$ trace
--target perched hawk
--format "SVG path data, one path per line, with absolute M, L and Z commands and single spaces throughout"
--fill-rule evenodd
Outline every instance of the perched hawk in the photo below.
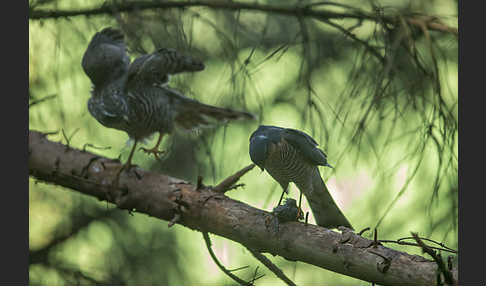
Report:
M 289 182 L 294 182 L 300 191 L 300 196 L 298 208 L 300 210 L 302 194 L 306 197 L 316 221 L 318 225 L 328 228 L 336 228 L 341 225 L 352 229 L 351 225 L 335 203 L 319 173 L 318 165 L 332 167 L 327 162 L 327 156 L 323 151 L 317 148 L 317 144 L 315 140 L 304 132 L 293 129 L 262 125 L 251 135 L 249 150 L 251 160 L 263 170 L 265 170 L 280 184 L 283 189 L 278 205 L 280 205 L 284 192 L 288 192 L 287 190 Z

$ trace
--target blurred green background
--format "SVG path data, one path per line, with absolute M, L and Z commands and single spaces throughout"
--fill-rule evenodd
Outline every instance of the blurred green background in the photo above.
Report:
M 93 34 L 106 26 L 123 28 L 132 58 L 160 47 L 174 48 L 201 58 L 207 67 L 201 72 L 172 76 L 170 85 L 205 103 L 249 111 L 259 116 L 255 122 L 239 122 L 204 130 L 199 134 L 176 134 L 164 138 L 163 148 L 169 151 L 160 162 L 140 152 L 135 153 L 134 164 L 193 182 L 201 174 L 206 185 L 213 185 L 250 163 L 247 140 L 259 123 L 296 128 L 311 134 L 321 145 L 334 169 L 321 168 L 321 173 L 337 203 L 357 230 L 378 227 L 379 239 L 396 239 L 409 236 L 412 231 L 456 249 L 458 241 L 457 126 L 457 37 L 449 33 L 430 31 L 428 35 L 413 27 L 403 30 L 388 25 L 386 29 L 370 21 L 359 22 L 351 19 L 333 20 L 376 49 L 387 60 L 385 66 L 357 43 L 332 26 L 314 19 L 248 11 L 234 11 L 196 7 L 187 9 L 157 9 L 110 15 L 37 20 L 29 19 L 29 129 L 45 132 L 59 131 L 51 139 L 109 157 L 126 159 L 130 149 L 125 132 L 103 127 L 88 113 L 86 105 L 92 85 L 81 69 L 81 58 Z M 135 213 L 131 215 L 111 205 L 60 187 L 37 182 L 29 178 L 29 276 L 31 285 L 235 285 L 211 260 L 201 234 L 178 225 L 169 229 L 166 222 Z M 437 16 L 447 25 L 457 27 L 457 1 L 344 1 L 347 5 L 367 11 L 396 15 L 412 11 Z M 256 281 L 257 286 L 283 284 L 238 243 L 211 235 L 215 253 L 227 268 L 250 267 L 234 273 L 244 279 L 252 279 L 256 266 L 264 277 Z M 230 197 L 269 211 L 275 206 L 282 189 L 266 174 L 255 168 L 241 179 L 245 187 L 227 193 Z M 269 256 L 297 285 L 368 285 L 368 283 L 305 264 Z M 76 10 L 100 6 L 104 1 L 39 1 L 29 1 L 31 9 Z M 308 4 L 314 1 L 281 1 L 267 0 L 257 2 L 278 5 Z M 386 245 L 410 253 L 421 254 L 420 249 L 408 246 Z M 342 7 L 321 4 L 323 8 L 339 11 L 350 11 Z M 297 199 L 299 191 L 291 184 L 290 195 Z M 413 43 L 412 56 L 403 49 Z M 402 41 L 395 35 L 405 35 Z

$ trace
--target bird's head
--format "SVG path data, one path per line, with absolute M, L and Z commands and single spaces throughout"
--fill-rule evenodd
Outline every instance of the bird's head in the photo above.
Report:
M 124 42 L 124 36 L 120 30 L 115 29 L 108 27 L 97 33 L 93 36 L 83 56 L 81 64 L 84 71 L 95 86 L 103 85 L 108 81 L 118 79 L 122 77 L 127 73 L 130 61 L 128 54 L 127 56 L 126 46 Z
M 268 151 L 269 139 L 266 135 L 262 134 L 253 134 L 250 139 L 249 153 L 252 161 L 254 163 L 263 171 L 265 165 L 265 161 L 268 155 Z
M 260 125 L 252 134 L 250 138 L 250 157 L 253 162 L 263 170 L 264 170 L 265 162 L 268 157 L 269 153 L 272 152 L 274 144 L 280 143 L 283 128 L 278 127 L 274 126 L 264 125 Z

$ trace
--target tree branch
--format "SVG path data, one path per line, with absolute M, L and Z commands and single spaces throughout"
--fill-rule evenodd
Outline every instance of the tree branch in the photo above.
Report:
M 288 285 L 291 286 L 296 286 L 296 284 L 287 277 L 280 268 L 279 268 L 274 264 L 266 257 L 257 251 L 253 250 L 254 249 L 247 248 L 253 256 L 257 259 L 263 264 L 279 278 Z
M 162 2 L 156 1 L 151 2 L 145 1 L 132 1 L 130 2 L 124 2 L 113 5 L 109 4 L 105 4 L 100 7 L 75 10 L 51 10 L 31 9 L 29 12 L 29 19 L 36 20 L 43 19 L 82 16 L 91 16 L 107 14 L 110 15 L 114 13 L 113 6 L 118 13 L 157 9 L 203 7 L 216 9 L 231 10 L 237 11 L 244 10 L 264 12 L 295 16 L 299 15 L 306 16 L 315 16 L 333 18 L 370 18 L 370 16 L 348 13 L 341 13 L 319 10 L 320 11 L 313 10 L 308 7 L 304 7 L 284 5 L 274 5 L 251 3 L 219 1 L 166 1 Z
M 435 285 L 438 268 L 435 262 L 416 255 L 412 255 L 379 245 L 372 247 L 373 241 L 361 237 L 350 231 L 336 232 L 314 225 L 297 222 L 283 223 L 276 234 L 266 227 L 265 221 L 271 217 L 270 213 L 250 206 L 204 187 L 199 189 L 187 182 L 161 174 L 134 168 L 128 173 L 124 172 L 120 177 L 119 189 L 114 189 L 112 183 L 118 169 L 108 166 L 121 162 L 98 156 L 92 153 L 72 148 L 57 142 L 50 141 L 41 132 L 29 131 L 29 175 L 37 179 L 69 188 L 84 194 L 114 203 L 120 208 L 132 210 L 165 220 L 170 221 L 178 215 L 176 223 L 195 230 L 212 233 L 240 243 L 246 247 L 262 253 L 268 253 L 281 256 L 289 260 L 305 262 L 325 269 L 381 285 Z M 457 282 L 457 267 L 450 271 Z
M 212 245 L 209 236 L 210 235 L 206 232 L 202 232 L 208 251 L 211 257 L 215 263 L 220 269 L 220 270 L 228 276 L 239 284 L 241 285 L 248 286 L 254 285 L 255 284 L 246 281 L 231 273 L 231 271 L 227 269 L 221 264 L 212 250 Z
M 230 176 L 214 187 L 211 189 L 215 192 L 224 193 L 237 187 L 237 186 L 241 186 L 241 184 L 235 185 L 235 184 L 242 176 L 255 167 L 255 164 L 250 164 L 249 166 L 245 167 L 234 174 Z
M 193 7 L 205 7 L 215 9 L 238 11 L 243 10 L 262 12 L 299 17 L 305 16 L 322 20 L 339 19 L 347 19 L 370 20 L 378 23 L 381 21 L 391 24 L 395 22 L 396 18 L 391 16 L 385 17 L 379 17 L 374 13 L 365 12 L 358 9 L 349 9 L 353 12 L 337 12 L 321 9 L 316 9 L 312 6 L 306 5 L 275 5 L 252 3 L 221 1 L 155 1 L 151 2 L 145 1 L 132 1 L 113 4 L 104 4 L 100 7 L 75 10 L 44 10 L 32 8 L 29 9 L 29 19 L 34 20 L 63 18 L 79 16 L 87 16 L 110 15 L 117 13 L 129 12 L 147 10 L 176 8 L 183 9 Z M 428 29 L 458 35 L 457 28 L 448 27 L 437 19 L 429 16 L 422 16 L 422 18 L 410 17 L 407 21 L 412 25 L 421 25 L 425 22 Z
M 438 254 L 430 247 L 426 245 L 418 235 L 418 234 L 412 232 L 412 236 L 416 241 L 422 248 L 423 252 L 429 254 L 434 260 L 437 264 L 438 266 L 438 270 L 443 274 L 446 285 L 453 286 L 457 285 L 457 283 L 454 278 L 452 273 L 447 268 L 439 252 L 439 254 Z

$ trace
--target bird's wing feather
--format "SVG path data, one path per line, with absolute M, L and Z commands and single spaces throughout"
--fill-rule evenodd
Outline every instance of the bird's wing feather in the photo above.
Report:
M 144 55 L 143 55 L 134 60 L 130 66 L 128 72 L 127 86 L 130 87 L 134 85 L 163 85 L 167 83 L 169 79 L 169 75 L 184 72 L 200 71 L 204 69 L 203 63 L 193 57 L 185 55 L 173 49 L 162 48 L 153 53 Z
M 124 35 L 120 32 L 122 31 L 109 27 L 97 33 L 93 36 L 83 56 L 82 62 L 82 66 L 87 75 L 93 80 L 102 79 L 106 78 L 106 73 L 113 73 L 116 71 L 123 73 L 128 68 L 130 60 L 126 50 L 126 46 L 124 40 Z
M 317 147 L 318 145 L 316 141 L 311 137 L 305 133 L 301 131 L 294 129 L 288 128 L 283 130 L 282 137 L 290 144 L 295 148 L 301 152 L 306 159 L 315 164 L 324 166 L 328 165 L 327 161 L 327 157 L 325 153 Z

